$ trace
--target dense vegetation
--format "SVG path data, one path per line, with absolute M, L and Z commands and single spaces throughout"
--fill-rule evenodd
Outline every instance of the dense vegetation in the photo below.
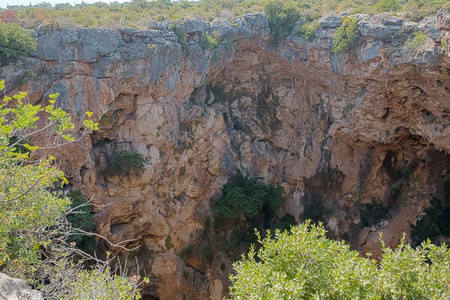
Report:
M 399 13 L 404 12 L 405 17 L 415 21 L 435 13 L 442 7 L 450 7 L 449 0 L 356 0 L 285 0 L 281 1 L 269 0 L 262 1 L 258 0 L 213 0 L 191 1 L 173 1 L 163 0 L 153 1 L 135 0 L 129 3 L 121 3 L 107 4 L 103 3 L 71 5 L 67 3 L 57 5 L 53 8 L 25 7 L 14 6 L 19 9 L 19 19 L 25 26 L 33 28 L 45 21 L 54 18 L 58 19 L 63 24 L 78 24 L 90 27 L 137 27 L 146 26 L 149 19 L 161 21 L 168 19 L 175 20 L 185 17 L 199 16 L 206 20 L 211 21 L 217 17 L 224 17 L 229 19 L 251 12 L 261 12 L 272 7 L 287 5 L 291 8 L 287 20 L 299 13 L 305 21 L 311 21 L 317 19 L 322 15 L 336 12 L 347 11 L 351 13 L 364 13 L 373 14 L 383 12 Z
M 222 196 L 216 203 L 213 209 L 213 214 L 217 217 L 224 218 L 228 220 L 234 220 L 243 217 L 250 219 L 262 213 L 272 214 L 286 201 L 282 198 L 283 188 L 279 185 L 267 185 L 255 179 L 250 179 L 240 174 L 238 174 L 231 178 L 229 182 L 225 184 L 222 190 Z
M 145 164 L 149 163 L 148 159 L 137 152 L 122 151 L 118 153 L 114 153 L 108 156 L 107 157 L 107 165 L 103 171 L 104 175 L 109 176 L 117 176 L 131 174 L 138 175 L 143 169 Z
M 0 66 L 5 64 L 11 60 L 16 58 L 20 56 L 26 56 L 36 50 L 36 43 L 32 37 L 29 31 L 24 29 L 17 24 L 13 23 L 3 23 L 0 19 Z
M 276 212 L 283 204 L 286 200 L 282 197 L 283 189 L 279 184 L 272 184 L 268 185 L 253 178 L 248 178 L 239 173 L 231 178 L 224 186 L 222 190 L 222 196 L 215 203 L 213 207 L 213 214 L 215 218 L 215 230 L 221 240 L 228 241 L 223 245 L 223 249 L 216 249 L 236 258 L 252 244 L 256 242 L 256 237 L 254 233 L 255 228 L 263 233 L 270 229 L 278 229 L 282 230 L 289 229 L 291 225 L 296 224 L 295 218 L 289 214 L 284 216 L 280 220 L 276 216 Z
M 350 250 L 348 245 L 327 238 L 323 227 L 307 223 L 292 227 L 291 232 L 278 232 L 258 241 L 262 244 L 258 251 L 252 248 L 246 258 L 234 264 L 236 274 L 229 276 L 232 282 L 231 291 L 231 299 L 443 299 L 450 299 L 450 252 L 446 245 L 438 246 L 425 242 L 416 249 L 402 243 L 397 249 L 384 248 L 384 253 L 379 263 L 374 260 L 358 256 L 358 252 Z
M 335 33 L 335 38 L 332 45 L 332 51 L 339 56 L 344 55 L 347 50 L 354 44 L 357 38 L 358 32 L 358 26 L 357 19 L 353 17 L 345 17 L 342 22 L 342 23 L 337 29 Z
M 133 282 L 126 277 L 114 275 L 109 268 L 109 255 L 105 263 L 79 249 L 91 246 L 82 244 L 88 241 L 79 233 L 88 234 L 94 228 L 89 209 L 80 193 L 75 193 L 73 201 L 62 192 L 64 185 L 68 183 L 62 171 L 58 169 L 57 158 L 41 151 L 37 145 L 32 145 L 32 141 L 39 141 L 39 145 L 51 149 L 77 140 L 70 132 L 75 127 L 68 114 L 55 106 L 57 94 L 50 95 L 47 106 L 29 104 L 26 93 L 22 92 L 12 96 L 2 95 L 0 106 L 0 270 L 10 276 L 22 278 L 41 290 L 47 299 L 94 299 L 88 295 L 94 295 L 106 291 L 115 291 L 103 299 L 132 299 L 139 296 L 137 287 L 140 281 L 137 276 Z M 90 119 L 93 113 L 87 112 L 87 116 L 83 123 L 85 129 L 78 133 L 80 138 L 92 131 L 98 129 L 97 124 Z M 84 270 L 84 261 L 90 258 L 95 263 L 92 271 Z M 4 81 L 0 81 L 0 93 L 5 89 Z M 88 298 L 80 297 L 84 293 Z

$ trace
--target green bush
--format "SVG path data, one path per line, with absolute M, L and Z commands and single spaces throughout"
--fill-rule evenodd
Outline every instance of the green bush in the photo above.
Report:
M 176 21 L 169 24 L 168 29 L 174 32 L 175 35 L 177 36 L 178 42 L 182 47 L 183 48 L 185 48 L 187 44 L 186 39 L 185 33 L 183 29 L 184 24 L 182 22 Z
M 71 200 L 70 210 L 74 210 L 67 215 L 67 220 L 73 228 L 77 228 L 89 233 L 94 231 L 95 225 L 91 212 L 91 206 L 81 192 L 77 190 L 70 193 L 69 197 Z M 75 233 L 75 232 L 69 236 L 68 241 L 69 243 L 74 242 L 76 247 L 80 249 L 87 253 L 91 254 L 95 251 L 97 247 L 97 242 L 93 235 L 88 235 L 81 233 Z
M 0 65 L 3 65 L 14 59 L 18 58 L 20 56 L 27 56 L 36 50 L 36 43 L 31 35 L 30 31 L 27 30 L 14 23 L 5 23 L 0 20 Z
M 239 299 L 370 299 L 450 299 L 450 252 L 446 245 L 438 246 L 426 243 L 415 249 L 403 243 L 396 249 L 385 248 L 379 264 L 374 260 L 362 257 L 343 242 L 328 239 L 322 225 L 312 225 L 308 220 L 306 223 L 292 227 L 291 232 L 277 232 L 273 235 L 268 234 L 265 239 L 258 238 L 261 246 L 257 251 L 253 246 L 246 257 L 234 264 L 235 274 L 231 275 L 230 299 Z
M 107 156 L 107 165 L 103 171 L 104 175 L 109 176 L 114 176 L 125 175 L 131 173 L 135 175 L 139 175 L 143 168 L 145 164 L 149 163 L 148 158 L 144 157 L 140 154 L 136 152 L 131 153 L 126 151 L 121 151 L 123 152 L 112 154 L 114 155 Z
M 283 188 L 278 184 L 267 185 L 254 179 L 250 179 L 240 174 L 238 174 L 231 179 L 228 183 L 224 185 L 222 192 L 222 196 L 216 203 L 213 209 L 214 216 L 224 218 L 230 220 L 234 220 L 243 217 L 250 219 L 262 212 L 275 212 L 285 201 L 282 196 Z
M 202 33 L 199 38 L 199 43 L 200 47 L 204 50 L 212 50 L 218 47 L 219 45 L 219 43 L 216 37 L 213 36 L 208 33 Z
M 400 3 L 396 0 L 380 0 L 375 4 L 375 8 L 377 12 L 395 12 L 401 9 L 401 7 Z
M 316 21 L 304 23 L 300 29 L 299 30 L 298 34 L 299 36 L 303 36 L 307 41 L 312 41 L 314 40 L 316 31 L 320 28 L 320 25 L 318 21 L 316 19 Z
M 271 30 L 272 37 L 272 41 L 275 43 L 284 38 L 291 32 L 296 22 L 300 19 L 301 15 L 300 11 L 293 1 L 289 0 L 269 0 L 265 6 L 264 11 L 267 17 L 269 22 L 269 26 Z
M 332 48 L 332 52 L 336 54 L 341 57 L 345 55 L 346 51 L 352 47 L 357 39 L 358 35 L 358 22 L 356 18 L 352 17 L 345 17 L 342 22 L 342 23 L 337 29 L 335 33 L 335 37 L 333 41 Z
M 67 284 L 67 293 L 63 294 L 61 299 L 66 300 L 89 300 L 93 299 L 116 300 L 125 300 L 140 299 L 141 297 L 137 286 L 140 280 L 139 276 L 135 275 L 131 278 L 124 276 L 113 275 L 113 273 L 108 266 L 107 268 L 103 269 L 98 268 L 90 271 L 85 270 L 76 273 L 72 280 L 69 280 Z
M 430 207 L 423 208 L 423 215 L 417 220 L 415 225 L 411 224 L 411 239 L 414 246 L 418 245 L 425 240 L 430 239 L 434 243 L 438 244 L 441 237 L 448 238 L 450 237 L 450 203 L 446 203 L 442 201 L 435 197 L 430 197 Z
M 414 33 L 414 37 L 407 40 L 405 44 L 408 50 L 415 53 L 419 52 L 427 40 L 427 38 L 426 34 L 420 31 L 418 31 Z

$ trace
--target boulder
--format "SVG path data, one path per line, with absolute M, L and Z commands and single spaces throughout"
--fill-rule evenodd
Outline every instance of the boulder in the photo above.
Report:
M 3 273 L 0 273 L 0 300 L 42 300 L 44 299 L 39 291 L 33 290 L 28 285 L 24 280 L 10 277 Z

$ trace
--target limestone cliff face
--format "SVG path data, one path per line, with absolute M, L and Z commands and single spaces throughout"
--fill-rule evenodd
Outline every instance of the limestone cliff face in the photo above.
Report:
M 291 213 L 298 220 L 313 218 L 324 221 L 332 236 L 347 239 L 359 251 L 379 253 L 379 232 L 389 245 L 395 245 L 429 202 L 429 193 L 441 197 L 450 166 L 450 58 L 449 53 L 450 25 L 448 13 L 443 12 L 416 24 L 390 15 L 358 15 L 359 35 L 357 42 L 342 58 L 330 51 L 334 32 L 344 16 L 336 15 L 323 18 L 312 42 L 292 34 L 275 46 L 271 42 L 267 18 L 262 14 L 248 14 L 231 22 L 220 19 L 207 23 L 197 19 L 187 20 L 184 29 L 188 43 L 183 48 L 165 23 L 151 23 L 148 30 L 65 29 L 54 31 L 36 30 L 37 53 L 25 63 L 6 66 L 1 70 L 11 90 L 27 90 L 32 101 L 45 103 L 47 94 L 60 92 L 59 104 L 81 122 L 85 110 L 92 110 L 102 129 L 90 137 L 61 151 L 61 163 L 75 187 L 100 205 L 95 210 L 98 232 L 117 242 L 129 239 L 138 239 L 129 245 L 142 245 L 136 254 L 141 266 L 151 272 L 153 285 L 145 289 L 146 296 L 164 299 L 220 299 L 226 292 L 230 261 L 223 253 L 215 253 L 210 265 L 201 261 L 201 255 L 183 255 L 191 244 L 199 243 L 211 217 L 210 203 L 230 176 L 238 171 L 269 183 L 278 182 L 283 185 L 287 202 L 277 214 Z M 137 151 L 151 161 L 139 175 L 105 176 L 103 172 L 107 156 L 120 151 Z M 199 36 L 205 31 L 219 33 L 222 41 L 216 50 L 202 50 L 198 43 Z M 376 220 L 367 217 L 364 207 L 373 201 L 382 203 L 390 212 Z M 426 34 L 426 42 L 415 50 L 404 43 L 419 30 Z

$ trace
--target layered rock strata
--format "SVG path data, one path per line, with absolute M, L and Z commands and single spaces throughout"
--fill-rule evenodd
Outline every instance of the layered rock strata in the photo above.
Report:
M 262 14 L 248 14 L 233 20 L 218 19 L 210 23 L 197 19 L 186 20 L 182 33 L 187 42 L 181 46 L 178 35 L 168 29 L 168 24 L 151 22 L 147 30 L 125 29 L 113 30 L 80 28 L 49 31 L 42 27 L 35 32 L 38 45 L 35 55 L 24 63 L 11 64 L 0 69 L 11 91 L 27 90 L 32 102 L 46 104 L 48 94 L 59 92 L 58 105 L 71 112 L 79 127 L 86 111 L 91 110 L 102 128 L 98 132 L 60 151 L 61 165 L 69 176 L 72 185 L 94 200 L 97 231 L 114 242 L 135 239 L 129 246 L 141 245 L 139 251 L 124 254 L 136 257 L 142 267 L 151 274 L 153 284 L 145 290 L 146 297 L 165 299 L 221 299 L 227 290 L 230 259 L 223 253 L 214 253 L 212 262 L 206 264 L 200 255 L 184 255 L 191 245 L 199 243 L 211 220 L 211 202 L 231 175 L 238 171 L 268 183 L 279 182 L 284 188 L 287 201 L 277 215 L 291 214 L 299 221 L 309 218 L 325 221 L 331 236 L 345 239 L 362 252 L 380 253 L 379 232 L 390 246 L 395 246 L 429 203 L 429 194 L 442 197 L 450 166 L 450 59 L 449 52 L 450 26 L 448 13 L 441 12 L 416 24 L 390 15 L 355 15 L 358 21 L 358 39 L 344 56 L 333 54 L 332 47 L 334 33 L 345 15 L 324 16 L 312 42 L 294 33 L 275 45 L 271 40 L 267 17 Z M 122 151 L 137 152 L 150 160 L 141 172 L 108 177 L 103 171 L 109 157 Z M 215 50 L 203 50 L 197 41 L 204 32 L 219 36 L 220 44 Z M 377 219 L 369 218 L 366 209 L 370 203 L 377 203 L 389 211 Z M 409 46 L 416 32 L 423 32 L 427 40 L 416 48 Z

